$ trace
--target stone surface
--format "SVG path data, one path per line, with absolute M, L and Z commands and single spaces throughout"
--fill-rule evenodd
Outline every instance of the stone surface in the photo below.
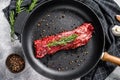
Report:
M 10 1 L 11 0 L 0 0 L 0 80 L 51 80 L 39 74 L 35 71 L 31 67 L 26 60 L 26 66 L 24 70 L 24 71 L 21 72 L 17 74 L 14 74 L 10 72 L 9 71 L 6 67 L 5 65 L 5 61 L 7 56 L 12 53 L 19 53 L 21 56 L 22 52 L 21 45 L 18 40 L 17 40 L 13 42 L 11 42 L 10 33 L 10 26 L 2 10 L 3 9 L 9 5 Z M 120 80 L 120 67 L 117 67 L 113 73 L 111 73 L 109 77 L 105 80 Z M 120 0 L 114 0 L 119 4 L 120 4 Z

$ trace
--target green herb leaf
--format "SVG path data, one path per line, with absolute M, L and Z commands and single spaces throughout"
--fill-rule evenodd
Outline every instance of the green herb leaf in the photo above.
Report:
M 11 36 L 13 39 L 14 35 L 14 28 L 15 18 L 14 11 L 11 11 L 10 14 L 9 19 L 10 19 L 11 31 Z
M 32 2 L 28 9 L 28 12 L 32 11 L 35 7 L 37 5 L 37 1 L 39 0 L 32 0 Z
M 54 41 L 48 44 L 47 46 L 50 47 L 60 45 L 65 45 L 70 42 L 74 41 L 78 36 L 77 34 L 72 34 L 74 35 L 71 35 L 67 37 L 63 37 L 59 40 L 58 41 Z
M 21 7 L 21 6 L 23 2 L 23 0 L 17 0 L 16 5 L 16 10 L 15 11 L 14 13 L 13 9 L 10 13 L 10 14 L 9 18 L 11 27 L 11 37 L 14 38 L 14 32 L 15 34 L 14 28 L 15 18 L 15 12 L 16 12 L 17 13 L 16 16 L 17 15 L 21 12 L 27 9 L 23 7 Z M 32 0 L 31 6 L 30 4 L 28 11 L 29 11 L 29 12 L 33 10 L 33 8 L 38 4 L 36 4 L 38 0 Z
M 21 7 L 23 0 L 17 0 L 16 5 L 16 13 L 19 13 L 25 10 L 25 8 L 23 6 L 21 9 Z

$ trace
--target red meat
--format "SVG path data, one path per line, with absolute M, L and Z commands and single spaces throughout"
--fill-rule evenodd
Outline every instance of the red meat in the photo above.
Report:
M 36 56 L 36 58 L 43 58 L 45 55 L 50 54 L 48 55 L 56 53 L 57 51 L 64 50 L 74 49 L 83 45 L 86 45 L 92 36 L 92 35 L 94 28 L 91 23 L 85 23 L 79 26 L 75 29 L 70 31 L 63 32 L 55 35 L 45 37 L 39 40 L 35 40 L 34 43 L 35 50 Z M 54 41 L 58 41 L 59 40 L 63 37 L 66 37 L 74 34 L 78 35 L 77 36 L 75 40 L 71 42 L 69 42 L 65 45 L 60 45 L 49 47 L 48 48 L 48 44 Z

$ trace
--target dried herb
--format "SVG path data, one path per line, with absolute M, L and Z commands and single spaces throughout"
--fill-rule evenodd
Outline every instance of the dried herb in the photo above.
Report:
M 32 0 L 32 2 L 28 9 L 28 12 L 32 11 L 35 7 L 37 5 L 37 1 L 39 0 Z
M 63 37 L 59 40 L 58 41 L 54 41 L 48 44 L 47 46 L 50 47 L 60 45 L 65 45 L 70 42 L 74 41 L 78 36 L 77 34 L 72 34 L 74 35 L 71 35 L 67 37 Z
M 16 13 L 18 13 L 18 14 L 23 11 L 26 10 L 24 9 L 26 8 L 22 7 L 21 6 L 23 2 L 23 0 L 17 0 L 16 5 Z
M 15 33 L 14 29 L 15 19 L 15 11 L 11 10 L 13 11 L 10 11 L 10 15 L 9 18 L 11 27 L 11 31 L 10 34 L 11 32 L 11 37 L 14 38 L 14 33 Z M 16 12 L 17 14 L 23 11 L 24 9 L 25 8 L 21 8 L 21 3 L 22 5 L 23 0 L 17 0 L 16 5 Z
M 10 19 L 11 31 L 11 37 L 14 38 L 14 32 L 16 31 L 14 31 L 15 17 L 15 12 L 17 16 L 20 12 L 21 12 L 25 10 L 27 10 L 26 8 L 22 7 L 21 6 L 23 2 L 23 0 L 17 0 L 16 3 L 16 9 L 17 10 L 13 11 L 14 10 L 10 11 L 9 21 Z M 37 1 L 38 0 L 32 0 L 32 2 L 28 9 L 28 12 L 29 10 L 29 12 L 33 10 L 37 4 L 36 5 Z
M 11 36 L 13 39 L 14 35 L 14 29 L 15 17 L 14 11 L 10 11 L 10 16 L 9 17 L 11 28 Z

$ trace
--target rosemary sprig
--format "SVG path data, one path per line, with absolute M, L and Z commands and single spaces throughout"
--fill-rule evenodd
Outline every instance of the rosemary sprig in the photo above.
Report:
M 14 35 L 14 28 L 15 18 L 14 11 L 10 11 L 10 16 L 9 16 L 11 28 L 11 36 L 13 39 Z
M 16 5 L 16 13 L 19 13 L 25 10 L 25 8 L 23 6 L 21 9 L 21 7 L 23 0 L 17 0 Z
M 32 2 L 29 7 L 28 10 L 28 12 L 32 11 L 35 7 L 37 5 L 37 1 L 39 0 L 32 0 Z
M 78 36 L 77 34 L 72 34 L 74 35 L 71 35 L 67 37 L 63 37 L 59 40 L 58 41 L 54 41 L 48 44 L 47 46 L 50 47 L 60 45 L 65 45 L 70 42 L 74 41 Z
M 27 10 L 26 8 L 22 7 L 21 6 L 23 2 L 23 0 L 17 0 L 16 3 L 16 9 L 17 10 L 13 11 L 14 10 L 10 11 L 9 21 L 10 19 L 11 31 L 11 37 L 14 38 L 14 33 L 15 33 L 14 29 L 15 19 L 15 12 L 17 16 L 20 12 L 21 12 L 25 10 Z M 37 4 L 37 1 L 39 0 L 32 0 L 32 2 L 30 6 L 29 5 L 28 12 L 29 12 L 33 10 Z

